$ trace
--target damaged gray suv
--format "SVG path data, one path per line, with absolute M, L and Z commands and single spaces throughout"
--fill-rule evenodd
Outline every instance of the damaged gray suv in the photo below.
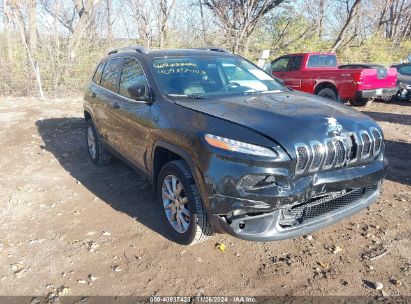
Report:
M 85 95 L 84 108 L 88 149 L 92 161 L 97 165 L 109 164 L 112 155 L 116 155 L 143 175 L 151 182 L 158 195 L 158 203 L 163 213 L 164 227 L 175 240 L 182 244 L 192 244 L 207 239 L 213 232 L 230 234 L 241 239 L 256 241 L 270 241 L 296 237 L 337 222 L 365 208 L 377 200 L 387 166 L 384 156 L 384 143 L 382 131 L 376 122 L 362 113 L 330 100 L 288 89 L 246 59 L 218 48 L 197 49 L 161 50 L 148 51 L 141 46 L 112 50 L 98 65 Z

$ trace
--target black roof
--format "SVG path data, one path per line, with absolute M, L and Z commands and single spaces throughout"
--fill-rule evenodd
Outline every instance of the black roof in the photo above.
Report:
M 233 56 L 233 54 L 226 50 L 222 48 L 214 47 L 198 48 L 188 49 L 161 49 L 148 50 L 143 47 L 139 46 L 132 46 L 128 47 L 111 50 L 107 55 L 111 57 L 116 57 L 116 55 L 125 55 L 123 54 L 132 55 L 138 55 L 138 57 L 157 58 L 165 57 L 170 56 L 174 57 L 183 56 Z

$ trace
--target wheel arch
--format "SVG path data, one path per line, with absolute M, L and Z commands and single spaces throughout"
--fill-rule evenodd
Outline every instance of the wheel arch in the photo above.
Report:
M 156 189 L 156 183 L 158 175 L 160 171 L 164 164 L 170 161 L 180 159 L 184 160 L 187 164 L 189 166 L 190 170 L 197 183 L 196 174 L 196 167 L 190 156 L 188 152 L 174 145 L 163 141 L 159 141 L 154 144 L 152 152 L 151 167 L 151 172 L 150 176 L 154 187 Z
M 334 89 L 338 96 L 338 90 L 336 86 L 333 82 L 328 81 L 324 81 L 322 82 L 317 83 L 314 90 L 314 94 L 316 94 L 317 95 L 320 90 L 325 88 L 329 88 Z
M 183 160 L 187 163 L 198 189 L 199 193 L 212 226 L 216 232 L 224 233 L 224 230 L 220 226 L 219 222 L 215 218 L 212 212 L 207 190 L 205 184 L 204 179 L 197 165 L 195 164 L 190 155 L 187 151 L 173 144 L 167 142 L 161 141 L 157 141 L 153 146 L 152 153 L 150 178 L 155 192 L 157 192 L 157 178 L 162 166 L 167 162 L 167 157 L 164 159 L 165 156 L 160 153 L 172 153 L 173 156 Z

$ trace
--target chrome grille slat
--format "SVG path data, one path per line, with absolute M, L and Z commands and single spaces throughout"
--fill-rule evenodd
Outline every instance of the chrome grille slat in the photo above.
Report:
M 371 153 L 372 147 L 372 143 L 371 138 L 368 133 L 367 131 L 363 130 L 361 132 L 360 130 L 361 148 L 361 159 L 365 159 L 369 157 Z
M 371 128 L 370 131 L 370 133 L 373 139 L 374 144 L 373 147 L 373 155 L 376 156 L 380 152 L 382 144 L 382 136 L 380 132 L 375 128 Z
M 323 165 L 323 169 L 330 169 L 334 164 L 334 163 L 336 152 L 335 144 L 334 144 L 333 140 L 330 139 L 325 142 L 326 151 L 326 155 L 325 160 Z
M 309 169 L 310 172 L 317 171 L 320 167 L 323 160 L 324 154 L 324 149 L 323 144 L 318 141 L 312 141 L 310 145 L 311 149 L 312 157 L 311 163 Z
M 297 157 L 296 170 L 297 174 L 305 172 L 310 162 L 310 151 L 307 145 L 303 143 L 299 143 L 295 145 L 295 149 Z
M 335 140 L 336 154 L 336 162 L 335 167 L 341 167 L 344 163 L 346 159 L 346 151 L 347 151 L 344 143 L 342 139 L 337 139 L 339 140 Z

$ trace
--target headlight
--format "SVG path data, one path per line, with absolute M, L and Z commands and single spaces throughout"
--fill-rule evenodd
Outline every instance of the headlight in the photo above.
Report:
M 276 158 L 278 157 L 278 154 L 274 151 L 268 148 L 256 145 L 234 140 L 222 137 L 209 134 L 205 134 L 205 139 L 211 146 L 225 150 L 241 153 L 257 156 Z

